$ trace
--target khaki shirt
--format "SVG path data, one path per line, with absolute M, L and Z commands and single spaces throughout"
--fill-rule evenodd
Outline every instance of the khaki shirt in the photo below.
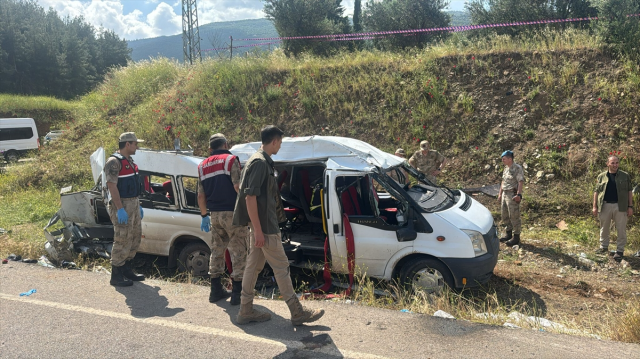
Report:
M 264 234 L 276 234 L 280 232 L 279 227 L 279 220 L 283 215 L 277 215 L 282 206 L 275 176 L 274 162 L 267 153 L 261 149 L 250 157 L 246 164 L 241 177 L 239 190 L 234 210 L 233 221 L 233 225 L 247 225 L 251 221 L 247 211 L 246 198 L 247 195 L 256 196 L 257 200 L 258 213 L 261 227 Z
M 433 150 L 429 150 L 425 156 L 420 149 L 413 154 L 409 160 L 410 163 L 414 163 L 416 165 L 414 167 L 420 171 L 428 176 L 432 176 L 432 173 L 436 170 L 438 170 L 444 161 L 445 157 L 437 151 Z
M 502 184 L 502 188 L 503 192 L 506 191 L 513 191 L 517 190 L 518 186 L 518 182 L 523 181 L 524 183 L 524 172 L 522 166 L 514 162 L 510 167 L 505 167 L 503 173 Z
M 619 211 L 626 212 L 629 205 L 629 192 L 632 191 L 632 186 L 630 177 L 625 171 L 618 170 L 615 181 L 617 190 Z M 601 213 L 606 187 L 609 180 L 607 174 L 608 171 L 604 171 L 598 175 L 594 192 L 598 193 L 597 200 L 598 211 Z

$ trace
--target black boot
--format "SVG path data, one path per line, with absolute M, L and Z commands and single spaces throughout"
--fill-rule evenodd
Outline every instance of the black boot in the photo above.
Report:
M 123 276 L 122 267 L 120 267 L 112 266 L 111 278 L 110 283 L 112 286 L 121 287 L 132 286 L 133 282 L 128 280 Z
M 210 303 L 213 303 L 225 298 L 229 297 L 229 293 L 222 287 L 220 276 L 216 278 L 211 278 L 211 290 L 209 300 Z
M 511 239 L 512 237 L 512 231 L 508 231 L 507 229 L 505 236 L 499 239 L 500 242 L 505 242 Z
M 506 245 L 510 247 L 516 245 L 520 243 L 520 234 L 514 234 L 512 239 L 506 242 Z
M 232 280 L 232 290 L 230 304 L 233 305 L 239 305 L 241 301 L 242 281 L 238 281 Z
M 135 273 L 132 269 L 132 260 L 126 261 L 123 267 L 122 268 L 122 273 L 124 277 L 132 281 L 144 281 L 145 277 L 142 275 Z

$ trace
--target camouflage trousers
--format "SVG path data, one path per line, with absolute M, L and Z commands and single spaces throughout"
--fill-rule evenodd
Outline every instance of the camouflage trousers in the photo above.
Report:
M 139 200 L 137 196 L 132 198 L 121 198 L 122 205 L 128 216 L 128 224 L 118 224 L 117 213 L 117 208 L 111 204 L 107 206 L 110 218 L 114 228 L 114 241 L 111 256 L 111 262 L 112 266 L 120 267 L 127 261 L 132 260 L 135 256 L 141 241 L 141 221 Z
M 221 277 L 225 270 L 225 252 L 228 248 L 231 259 L 232 269 L 231 278 L 236 281 L 241 281 L 243 277 L 246 264 L 246 260 L 249 247 L 249 231 L 247 226 L 234 226 L 232 223 L 233 215 L 233 211 L 225 211 L 221 212 L 210 212 L 211 225 L 212 247 L 209 268 L 209 274 L 211 278 Z
M 501 203 L 501 213 L 503 225 L 505 225 L 507 231 L 513 231 L 513 234 L 521 234 L 521 218 L 519 206 L 519 203 L 515 202 L 512 198 L 514 194 L 513 191 L 507 191 L 503 193 Z

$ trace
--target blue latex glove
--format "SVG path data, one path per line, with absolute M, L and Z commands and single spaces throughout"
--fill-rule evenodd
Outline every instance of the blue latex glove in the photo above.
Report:
M 118 224 L 128 224 L 128 216 L 124 208 L 120 208 L 117 212 L 117 214 Z
M 142 220 L 144 216 L 144 214 L 143 209 L 144 208 L 140 207 L 140 216 Z
M 210 231 L 210 219 L 209 215 L 208 215 L 203 218 L 202 217 L 201 227 L 201 231 L 208 232 Z

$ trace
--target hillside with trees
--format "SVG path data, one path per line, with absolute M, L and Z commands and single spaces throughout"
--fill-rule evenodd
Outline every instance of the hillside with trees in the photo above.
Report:
M 126 65 L 130 57 L 126 42 L 118 37 L 113 31 L 102 29 L 97 30 L 81 18 L 61 18 L 52 8 L 46 11 L 33 0 L 0 0 L 0 93 L 8 93 L 30 95 L 45 95 L 68 99 L 86 93 L 102 82 L 110 68 Z

